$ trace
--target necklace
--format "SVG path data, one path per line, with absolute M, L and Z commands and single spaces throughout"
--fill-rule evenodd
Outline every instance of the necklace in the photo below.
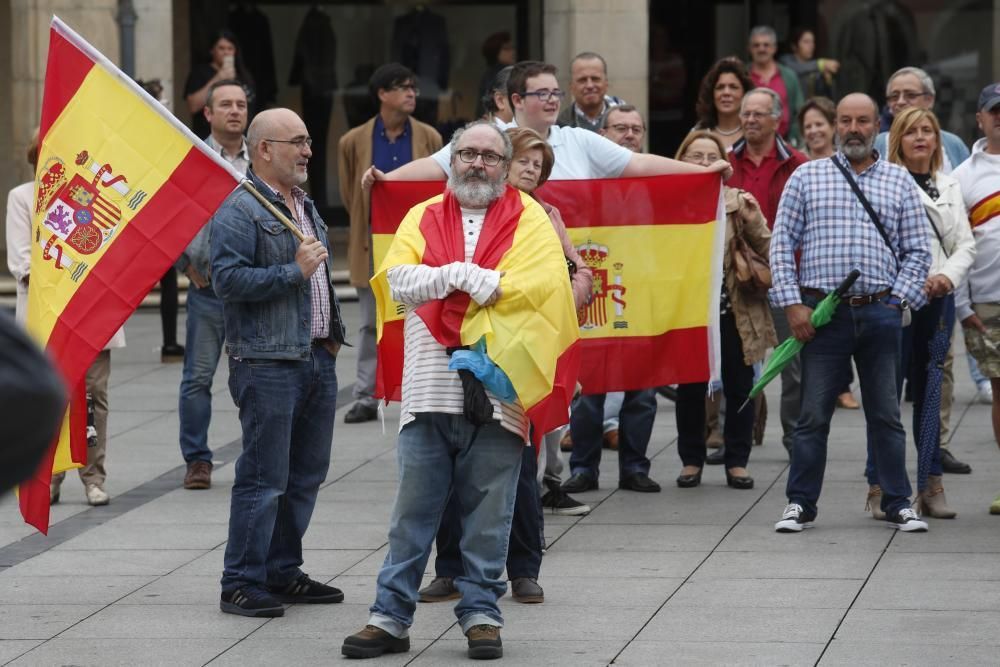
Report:
M 727 136 L 731 136 L 741 131 L 743 127 L 739 126 L 731 130 L 726 131 L 717 126 L 712 130 L 720 135 Z

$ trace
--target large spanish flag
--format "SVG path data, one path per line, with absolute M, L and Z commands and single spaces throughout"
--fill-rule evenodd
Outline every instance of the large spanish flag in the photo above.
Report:
M 559 208 L 574 244 L 595 275 L 592 300 L 579 319 L 581 361 L 579 379 L 585 393 L 601 393 L 701 381 L 719 377 L 718 319 L 725 220 L 720 179 L 714 173 L 643 178 L 548 181 L 538 192 L 541 198 Z M 381 182 L 373 189 L 371 215 L 374 264 L 379 267 L 409 206 L 442 190 L 442 182 Z M 383 355 L 380 350 L 402 345 L 402 327 L 386 327 L 381 330 L 377 394 L 398 401 L 398 387 L 385 379 L 401 376 L 400 356 Z
M 86 41 L 55 17 L 52 22 L 39 136 L 40 147 L 33 214 L 31 275 L 27 313 L 27 328 L 52 357 L 67 384 L 78 397 L 91 362 L 242 177 Z M 60 436 L 34 477 L 20 486 L 19 499 L 24 520 L 47 533 L 51 474 L 84 465 L 87 447 L 80 447 L 82 419 L 74 399 Z
M 501 271 L 503 295 L 493 306 L 479 307 L 466 292 L 456 291 L 443 299 L 431 300 L 414 308 L 438 343 L 450 347 L 473 344 L 484 338 L 488 355 L 507 375 L 532 426 L 535 440 L 568 421 L 568 408 L 576 381 L 579 362 L 579 337 L 567 268 L 558 237 L 542 207 L 529 196 L 509 186 L 502 197 L 489 206 L 472 261 L 481 267 Z M 379 353 L 378 391 L 381 396 L 398 399 L 401 392 L 403 354 L 402 331 L 405 308 L 392 299 L 387 277 L 388 270 L 399 265 L 422 265 L 440 267 L 466 260 L 459 205 L 449 191 L 413 206 L 394 227 L 394 236 L 386 249 L 384 233 L 379 235 L 379 268 L 371 283 L 378 303 L 377 318 Z M 389 188 L 379 183 L 376 193 Z

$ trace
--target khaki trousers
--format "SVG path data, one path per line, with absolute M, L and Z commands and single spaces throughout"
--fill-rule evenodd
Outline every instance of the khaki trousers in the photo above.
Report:
M 84 486 L 93 484 L 103 488 L 106 478 L 106 473 L 104 465 L 107 441 L 108 401 L 108 385 L 110 374 L 110 350 L 102 350 L 88 370 L 86 377 L 86 389 L 91 395 L 94 404 L 95 418 L 95 428 L 97 432 L 97 443 L 95 447 L 87 447 L 87 465 L 77 471 Z M 52 477 L 53 485 L 61 484 L 66 473 L 60 473 Z

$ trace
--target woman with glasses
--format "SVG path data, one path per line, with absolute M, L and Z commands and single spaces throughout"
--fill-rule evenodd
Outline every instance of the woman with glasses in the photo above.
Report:
M 735 58 L 723 58 L 715 63 L 702 80 L 696 104 L 697 123 L 691 131 L 708 130 L 718 136 L 727 150 L 743 137 L 742 126 L 739 116 L 741 102 L 744 95 L 755 87 L 748 75 L 742 62 Z
M 751 295 L 737 287 L 730 241 L 739 233 L 758 255 L 768 258 L 771 235 L 757 201 L 748 192 L 724 186 L 726 214 L 725 253 L 723 260 L 723 286 L 720 304 L 721 368 L 725 400 L 728 406 L 723 431 L 726 480 L 730 487 L 743 490 L 752 489 L 755 481 L 747 472 L 754 422 L 754 409 L 737 409 L 746 402 L 753 383 L 753 364 L 764 359 L 767 349 L 778 344 L 767 297 Z M 678 452 L 684 466 L 676 482 L 681 489 L 700 485 L 706 455 L 705 422 L 705 399 L 707 382 L 679 384 L 676 414 L 678 434 Z M 676 159 L 704 166 L 726 154 L 725 144 L 713 133 L 703 130 L 690 133 L 678 150 Z
M 925 108 L 909 107 L 895 116 L 889 135 L 887 159 L 906 168 L 918 186 L 927 217 L 927 235 L 931 247 L 932 263 L 923 289 L 929 298 L 928 305 L 913 313 L 911 325 L 903 329 L 901 369 L 908 369 L 913 401 L 913 438 L 919 448 L 922 432 L 922 418 L 930 364 L 934 363 L 929 346 L 933 335 L 942 327 L 950 339 L 955 323 L 954 289 L 965 280 L 975 258 L 975 243 L 968 220 L 968 214 L 958 181 L 942 172 L 943 153 L 940 125 L 934 113 Z M 958 515 L 947 504 L 943 488 L 939 429 L 936 425 L 934 451 L 926 488 L 918 495 L 917 508 L 921 514 L 935 518 L 951 519 Z M 874 459 L 869 451 L 866 473 L 869 483 L 867 507 L 876 519 L 882 518 L 880 509 L 881 493 Z

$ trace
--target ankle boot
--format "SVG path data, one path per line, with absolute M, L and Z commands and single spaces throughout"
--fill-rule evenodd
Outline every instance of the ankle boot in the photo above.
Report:
M 875 520 L 885 520 L 885 514 L 880 507 L 882 496 L 881 486 L 877 485 L 870 485 L 866 500 L 865 511 L 870 511 Z
M 920 495 L 918 501 L 918 510 L 922 515 L 942 519 L 951 519 L 956 517 L 958 513 L 948 507 L 942 483 L 942 477 L 938 475 L 929 475 L 927 488 Z
M 720 410 L 722 399 L 722 392 L 713 392 L 713 394 L 705 399 L 706 429 L 706 447 L 711 448 L 720 448 L 723 444 L 723 437 L 720 428 Z

